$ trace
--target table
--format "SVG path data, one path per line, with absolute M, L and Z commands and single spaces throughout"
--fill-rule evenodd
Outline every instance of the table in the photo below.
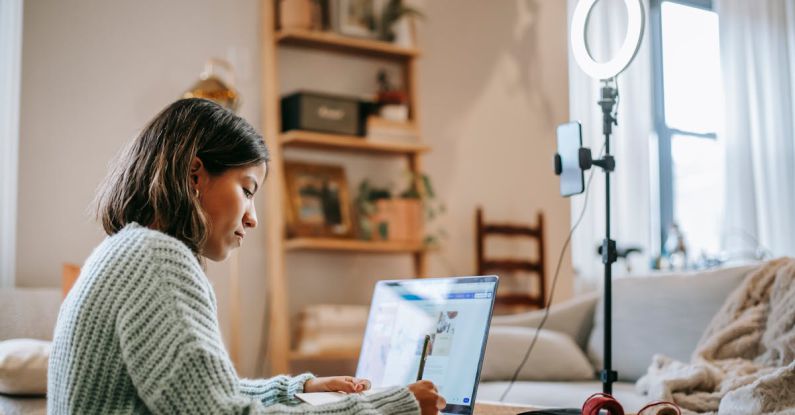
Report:
M 528 405 L 517 404 L 513 403 L 504 403 L 492 401 L 477 401 L 475 404 L 474 415 L 513 415 L 539 408 Z

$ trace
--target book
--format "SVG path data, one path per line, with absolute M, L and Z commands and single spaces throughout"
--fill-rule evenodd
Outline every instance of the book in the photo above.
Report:
M 304 402 L 314 406 L 342 401 L 348 394 L 341 392 L 314 392 L 312 393 L 296 393 L 296 397 Z M 387 388 L 378 388 L 374 389 L 370 389 L 359 393 L 364 396 L 368 396 L 385 390 Z

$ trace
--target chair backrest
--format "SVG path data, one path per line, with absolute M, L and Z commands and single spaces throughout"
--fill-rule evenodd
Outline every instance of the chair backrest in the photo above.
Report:
M 477 271 L 478 275 L 497 274 L 505 273 L 514 274 L 521 272 L 528 273 L 527 277 L 537 280 L 537 290 L 504 294 L 498 293 L 495 302 L 495 306 L 518 308 L 544 308 L 546 304 L 544 238 L 543 213 L 539 212 L 537 216 L 537 222 L 536 226 L 516 224 L 485 222 L 482 208 L 478 207 L 476 214 L 476 245 Z M 516 238 L 528 238 L 536 241 L 537 255 L 534 259 L 528 252 L 527 257 L 520 259 L 487 257 L 485 250 L 486 238 L 493 236 Z

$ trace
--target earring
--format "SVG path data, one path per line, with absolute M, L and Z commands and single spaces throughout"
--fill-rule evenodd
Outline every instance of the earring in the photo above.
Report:
M 198 199 L 200 198 L 200 194 L 198 189 L 195 188 L 194 191 L 195 198 Z

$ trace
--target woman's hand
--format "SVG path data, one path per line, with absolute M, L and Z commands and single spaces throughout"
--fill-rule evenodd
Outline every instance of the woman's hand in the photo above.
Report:
M 443 409 L 446 405 L 445 399 L 439 394 L 437 389 L 433 383 L 427 380 L 422 380 L 408 386 L 409 391 L 412 393 L 419 403 L 421 412 L 422 415 L 433 415 L 437 414 L 439 410 Z
M 361 379 L 348 376 L 336 376 L 332 377 L 321 377 L 308 380 L 304 385 L 304 392 L 310 393 L 313 392 L 333 392 L 358 393 L 370 389 L 370 381 L 365 379 Z

